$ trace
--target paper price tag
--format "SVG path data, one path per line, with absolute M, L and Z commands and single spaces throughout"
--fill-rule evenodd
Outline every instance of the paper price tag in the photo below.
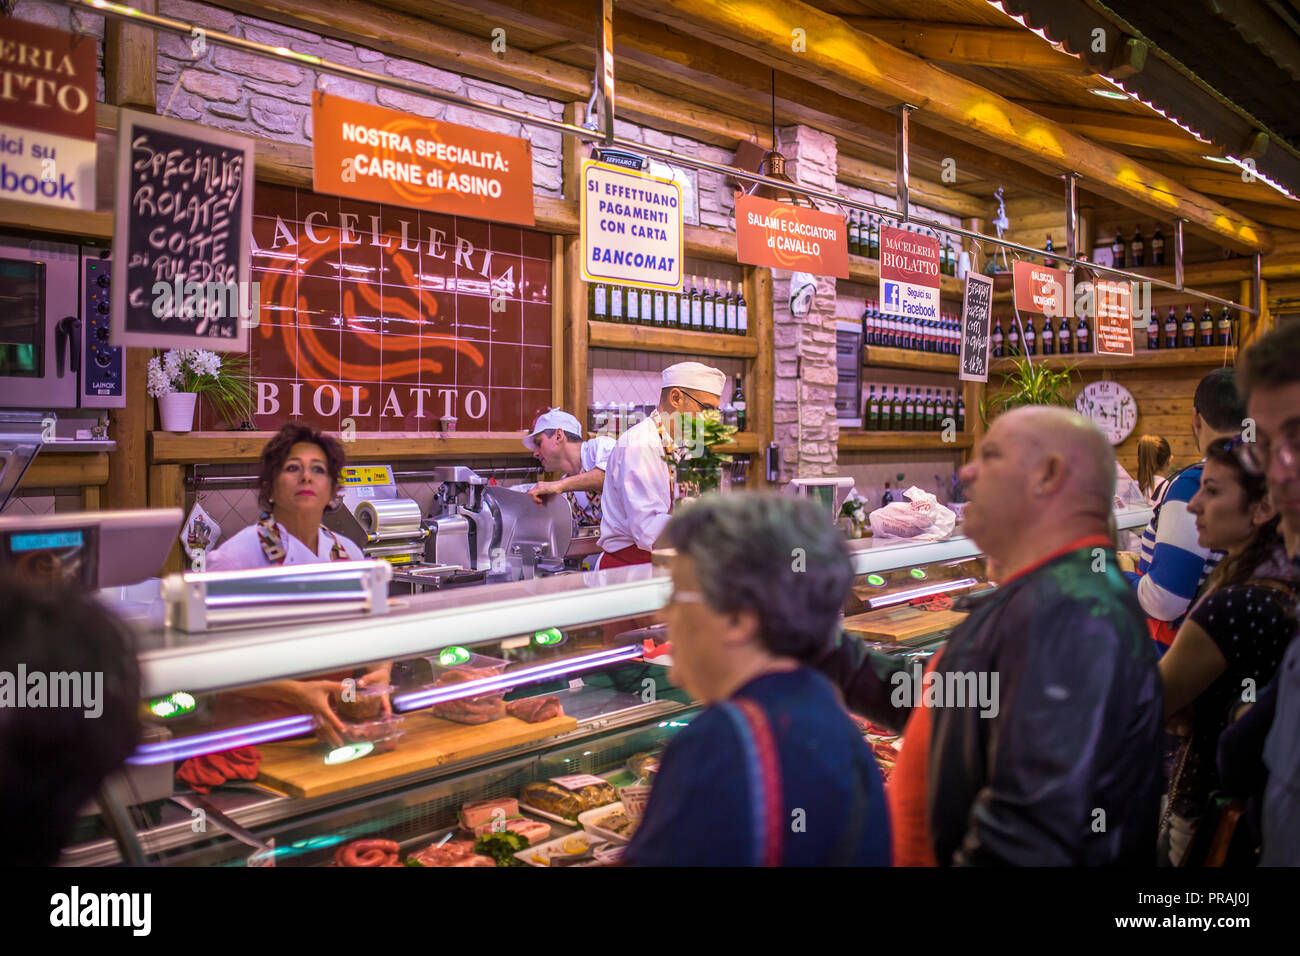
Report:
M 626 814 L 634 823 L 639 822 L 642 817 L 652 789 L 650 785 L 637 784 L 617 789 Z
M 586 786 L 601 785 L 607 783 L 603 778 L 589 774 L 577 774 L 550 778 L 550 782 L 552 782 L 568 790 L 576 790 Z

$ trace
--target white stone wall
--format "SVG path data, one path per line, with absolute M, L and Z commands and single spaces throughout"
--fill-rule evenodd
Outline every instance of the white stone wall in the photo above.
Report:
M 206 45 L 202 50 L 189 38 L 159 33 L 157 102 L 159 113 L 231 131 L 306 145 L 312 141 L 310 97 L 315 89 L 355 100 L 528 139 L 533 146 L 534 186 L 537 195 L 559 198 L 561 194 L 561 135 L 463 108 L 244 52 Z M 263 43 L 408 80 L 533 115 L 562 120 L 563 103 L 520 92 L 501 85 L 444 71 L 413 60 L 389 58 L 377 51 L 188 0 L 158 0 L 159 14 Z
M 836 279 L 818 276 L 812 307 L 808 315 L 795 318 L 789 310 L 791 272 L 773 269 L 775 368 L 774 397 L 774 440 L 782 447 L 781 482 L 797 476 L 804 477 L 836 474 L 838 433 L 835 411 L 835 393 L 837 378 L 835 332 Z M 796 183 L 827 190 L 836 189 L 837 145 L 833 136 L 806 126 L 784 127 L 779 134 L 779 146 L 787 161 L 787 173 Z

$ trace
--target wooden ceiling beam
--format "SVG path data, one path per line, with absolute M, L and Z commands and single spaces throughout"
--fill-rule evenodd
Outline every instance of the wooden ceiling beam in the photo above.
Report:
M 356 0 L 213 0 L 215 5 L 371 48 L 395 57 L 411 59 L 454 72 L 496 82 L 527 93 L 568 101 L 587 101 L 591 92 L 592 72 L 511 48 L 499 55 L 492 52 L 490 36 L 475 37 L 426 20 Z M 618 86 L 618 107 L 622 118 L 731 149 L 740 141 L 758 141 L 766 127 L 699 106 L 629 83 Z
M 995 27 L 896 19 L 880 19 L 862 16 L 844 16 L 843 20 L 859 30 L 926 60 L 951 64 L 975 65 L 987 68 L 1044 71 L 1081 75 L 1095 73 L 1086 62 L 1060 50 L 1028 29 Z
M 1170 121 L 1162 118 L 1074 107 L 1064 107 L 1051 104 L 1017 99 L 1012 101 L 1038 114 L 1061 124 L 1074 132 L 1100 142 L 1200 156 L 1215 151 L 1214 144 L 1200 141 Z
M 927 180 L 909 176 L 910 199 L 917 205 L 966 218 L 979 218 L 991 215 L 989 203 L 970 195 Z M 896 177 L 894 168 L 842 154 L 838 158 L 838 179 L 848 184 L 892 195 L 896 194 Z
M 1249 202 L 1234 202 L 1233 207 L 1248 216 L 1266 224 L 1280 229 L 1300 231 L 1300 204 L 1291 203 L 1290 208 Z
M 1222 170 L 1152 161 L 1147 164 L 1152 168 L 1170 177 L 1176 178 L 1190 188 L 1210 195 L 1281 207 L 1291 210 L 1300 209 L 1300 201 L 1290 199 L 1262 180 L 1246 181 L 1237 166 L 1223 166 Z M 1233 208 L 1240 210 L 1242 206 L 1238 204 Z
M 1183 217 L 1190 227 L 1240 251 L 1268 250 L 1271 240 L 1265 227 L 1119 153 L 1099 145 L 912 54 L 859 31 L 837 17 L 797 0 L 624 0 L 620 8 L 668 24 L 773 66 L 797 68 L 807 77 L 847 96 L 859 97 L 864 88 L 917 108 L 913 128 L 922 124 L 1051 173 L 1075 171 L 1086 179 L 1091 190 L 1126 203 L 1136 210 L 1162 218 Z M 806 37 L 803 49 L 792 49 L 791 36 Z

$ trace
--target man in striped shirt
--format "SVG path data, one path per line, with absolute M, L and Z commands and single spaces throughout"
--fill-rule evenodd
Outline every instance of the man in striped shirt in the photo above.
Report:
M 1200 546 L 1195 517 L 1187 509 L 1187 504 L 1200 488 L 1203 460 L 1181 470 L 1168 481 L 1154 516 L 1142 535 L 1138 575 L 1130 575 L 1136 582 L 1137 596 L 1141 607 L 1150 618 L 1170 625 L 1156 631 L 1157 656 L 1163 655 L 1200 588 L 1222 554 Z M 1193 405 L 1192 428 L 1199 453 L 1216 439 L 1239 436 L 1245 415 L 1243 405 L 1237 393 L 1234 368 L 1224 367 L 1213 371 L 1203 378 L 1196 389 Z

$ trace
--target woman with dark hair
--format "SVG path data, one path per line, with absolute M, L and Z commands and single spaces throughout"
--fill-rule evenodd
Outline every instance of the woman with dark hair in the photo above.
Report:
M 663 532 L 676 553 L 672 568 L 673 592 L 666 610 L 676 681 L 707 706 L 668 744 L 642 821 L 623 857 L 625 864 L 661 866 L 836 865 L 889 865 L 890 829 L 881 776 L 872 755 L 829 680 L 808 665 L 828 652 L 838 636 L 839 617 L 854 576 L 844 539 L 820 510 L 809 501 L 773 495 L 710 495 L 676 513 Z
M 259 502 L 262 512 L 258 521 L 231 537 L 208 557 L 208 571 L 240 570 L 276 565 L 364 559 L 362 551 L 354 542 L 321 526 L 324 511 L 334 508 L 345 457 L 339 442 L 306 424 L 287 422 L 267 443 L 262 454 L 259 476 Z
M 284 424 L 263 448 L 259 476 L 259 501 L 262 511 L 259 521 L 235 534 L 208 557 L 207 571 L 234 571 L 274 566 L 365 559 L 362 550 L 352 541 L 320 525 L 326 510 L 334 507 L 345 458 L 340 442 L 308 425 L 292 422 Z M 320 735 L 335 747 L 342 743 L 343 724 L 331 705 L 331 698 L 344 693 L 343 680 L 352 677 L 358 687 L 388 683 L 391 666 L 386 663 L 352 673 L 333 674 L 299 680 L 283 680 L 247 688 L 222 698 L 221 715 L 233 719 L 269 719 L 299 712 L 316 716 Z M 201 782 L 202 774 L 183 765 L 183 773 Z M 384 713 L 391 712 L 387 696 L 383 700 Z
M 1169 862 L 1186 866 L 1200 854 L 1192 846 L 1213 791 L 1220 787 L 1214 760 L 1218 739 L 1235 711 L 1272 680 L 1295 629 L 1296 574 L 1287 558 L 1279 528 L 1279 519 L 1269 499 L 1265 479 L 1245 471 L 1235 450 L 1241 439 L 1225 438 L 1209 444 L 1199 490 L 1187 505 L 1195 517 L 1200 546 L 1225 553 L 1160 664 L 1166 716 L 1171 718 L 1187 708 L 1191 732 L 1176 761 L 1167 806 Z
M 1144 435 L 1139 439 L 1137 453 L 1138 467 L 1137 484 L 1149 504 L 1153 505 L 1159 501 L 1167 484 L 1172 452 L 1167 440 L 1157 435 Z

